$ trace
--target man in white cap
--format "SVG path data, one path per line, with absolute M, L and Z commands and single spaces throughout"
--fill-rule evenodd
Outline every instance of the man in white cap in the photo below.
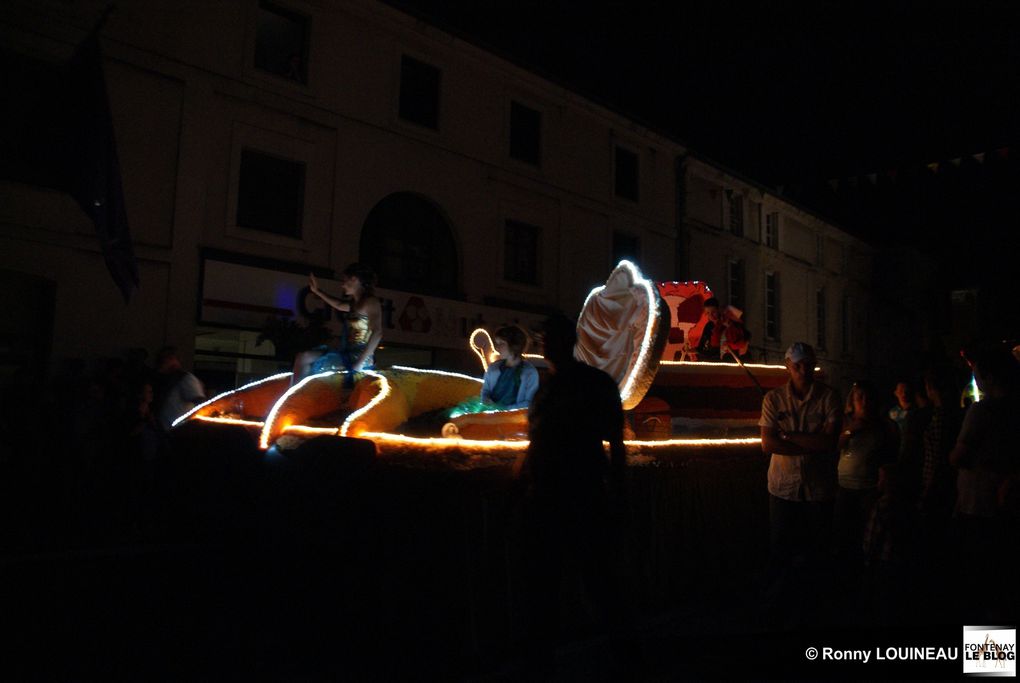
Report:
M 771 558 L 769 572 L 771 579 L 779 579 L 799 556 L 817 559 L 827 548 L 832 506 L 837 484 L 836 455 L 843 405 L 837 392 L 814 378 L 816 359 L 814 349 L 806 343 L 796 341 L 784 353 L 789 382 L 770 391 L 763 400 L 760 425 L 763 451 L 771 456 L 768 474 L 770 513 Z

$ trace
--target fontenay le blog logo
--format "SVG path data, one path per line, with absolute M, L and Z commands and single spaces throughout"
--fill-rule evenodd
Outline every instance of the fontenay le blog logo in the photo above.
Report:
M 963 671 L 964 675 L 983 676 L 1016 676 L 1016 627 L 998 626 L 963 626 Z

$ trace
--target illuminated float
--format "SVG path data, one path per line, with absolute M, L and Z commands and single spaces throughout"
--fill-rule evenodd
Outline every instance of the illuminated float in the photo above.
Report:
M 628 453 L 633 457 L 663 457 L 688 448 L 758 448 L 756 425 L 762 390 L 785 382 L 784 366 L 676 361 L 677 348 L 701 323 L 701 302 L 712 294 L 703 283 L 651 283 L 630 261 L 621 261 L 604 284 L 589 293 L 578 319 L 577 358 L 610 374 L 617 381 L 628 420 Z M 353 389 L 344 389 L 344 370 L 310 375 L 291 386 L 291 373 L 281 373 L 218 395 L 178 418 L 174 426 L 199 421 L 208 425 L 241 426 L 257 436 L 259 447 L 288 449 L 313 436 L 354 437 L 373 441 L 377 455 L 435 456 L 450 453 L 469 460 L 516 458 L 527 446 L 527 410 L 494 411 L 453 416 L 435 423 L 431 434 L 421 434 L 422 418 L 447 415 L 458 403 L 480 394 L 482 378 L 430 369 L 397 366 L 359 373 Z M 488 332 L 477 329 L 467 342 L 481 360 L 482 372 L 496 357 Z M 543 372 L 547 371 L 542 356 L 527 356 Z M 740 429 L 738 438 L 718 438 Z

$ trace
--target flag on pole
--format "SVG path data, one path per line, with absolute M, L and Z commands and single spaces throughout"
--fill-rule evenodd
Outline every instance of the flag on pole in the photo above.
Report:
M 139 283 L 139 279 L 130 236 L 112 119 L 108 100 L 98 33 L 94 31 L 77 50 L 68 73 L 70 80 L 68 94 L 73 94 L 80 106 L 67 123 L 66 176 L 67 189 L 94 223 L 107 267 L 126 302 Z
M 98 36 L 99 30 L 110 9 L 78 47 L 48 92 L 43 94 L 21 143 L 18 160 L 33 160 L 19 165 L 26 177 L 12 179 L 53 188 L 68 193 L 78 204 L 94 225 L 106 266 L 126 303 L 139 284 L 138 271 L 130 236 L 116 145 L 103 68 L 103 59 Z M 44 174 L 37 173 L 38 169 L 46 169 Z

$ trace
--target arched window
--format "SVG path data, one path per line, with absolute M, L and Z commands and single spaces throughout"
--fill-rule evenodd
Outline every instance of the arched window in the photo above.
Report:
M 408 192 L 398 192 L 385 197 L 369 212 L 362 229 L 359 259 L 375 268 L 379 276 L 379 286 L 411 292 L 450 296 L 458 294 L 458 258 L 452 231 L 439 208 L 429 200 Z

